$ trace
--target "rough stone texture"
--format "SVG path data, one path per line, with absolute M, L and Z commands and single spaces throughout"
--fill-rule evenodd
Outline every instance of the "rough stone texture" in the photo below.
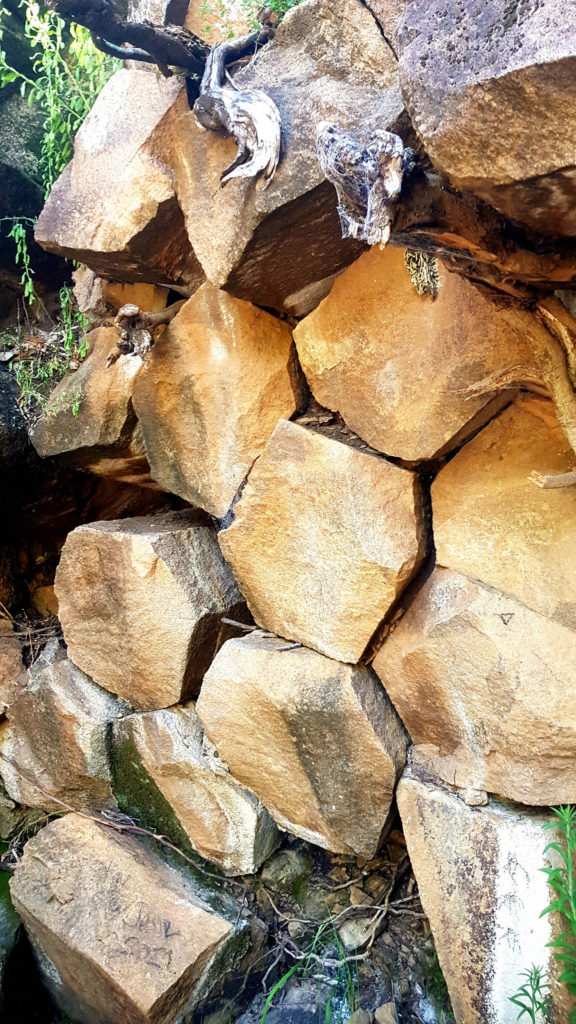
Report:
M 44 656 L 30 669 L 28 685 L 12 700 L 8 710 L 8 721 L 0 729 L 0 771 L 9 796 L 21 804 L 40 807 L 50 811 L 62 811 L 60 800 L 76 808 L 113 806 L 115 802 L 111 789 L 111 773 L 108 758 L 108 734 L 110 723 L 128 710 L 124 704 L 96 685 L 66 657 L 63 649 L 55 645 L 49 657 Z
M 518 365 L 531 366 L 535 360 L 526 342 L 522 313 L 515 321 L 512 311 L 498 308 L 469 281 L 438 266 L 440 289 L 436 300 L 418 293 L 404 262 L 404 250 L 391 248 L 381 251 L 375 246 L 344 272 L 321 305 L 298 325 L 294 335 L 302 367 L 315 397 L 321 404 L 341 413 L 349 427 L 379 451 L 409 461 L 433 458 L 458 445 L 515 394 L 509 390 L 489 391 L 475 398 L 463 390 L 499 370 Z
M 398 786 L 397 797 L 410 859 L 414 870 L 422 903 L 431 925 L 441 967 L 447 982 L 457 1024 L 501 1024 L 516 1019 L 509 1000 L 521 982 L 521 973 L 537 963 L 552 977 L 553 1019 L 558 1024 L 568 1019 L 551 952 L 546 946 L 556 933 L 553 918 L 538 916 L 552 897 L 543 871 L 546 836 L 541 827 L 547 817 L 511 806 L 505 807 L 493 802 L 485 808 L 468 807 L 460 798 L 420 771 L 403 776 Z
M 254 873 L 279 844 L 279 834 L 267 812 L 253 795 L 241 787 L 212 752 L 193 704 L 126 717 L 114 728 L 115 793 L 122 809 L 137 817 L 138 821 L 170 837 L 181 848 L 190 845 L 204 857 L 220 866 L 230 875 Z
M 121 69 L 108 82 L 76 136 L 74 157 L 55 184 L 37 223 L 35 238 L 45 249 L 84 263 L 101 276 L 126 281 L 140 281 L 180 287 L 189 295 L 201 282 L 203 275 L 189 244 L 168 168 L 173 121 L 187 108 L 186 92 L 180 78 L 163 79 L 160 75 L 133 69 Z
M 408 111 L 433 163 L 459 186 L 472 189 L 506 215 L 545 234 L 576 235 L 576 159 L 573 128 L 576 117 L 576 9 L 558 0 L 511 2 L 507 0 L 473 0 L 464 4 L 451 0 L 418 0 L 409 5 L 398 29 L 400 79 Z
M 138 709 L 151 710 L 175 704 L 195 692 L 219 645 L 232 634 L 220 621 L 222 615 L 236 620 L 246 611 L 230 570 L 221 557 L 214 531 L 199 512 L 190 511 L 85 525 L 70 533 L 63 549 L 55 584 L 61 622 L 71 658 L 102 687 L 125 698 Z
M 246 6 L 243 0 L 225 0 L 217 6 L 204 7 L 202 0 L 191 0 L 189 5 L 184 24 L 187 29 L 211 45 L 226 39 L 232 32 L 236 37 L 253 31 L 253 21 L 248 17 Z
M 0 715 L 12 702 L 26 683 L 26 675 L 22 659 L 21 645 L 10 621 L 6 619 L 0 618 Z
M 390 45 L 396 49 L 396 33 L 399 20 L 401 16 L 411 0 L 366 0 L 366 4 L 380 25 Z
M 256 622 L 264 628 L 345 662 L 358 662 L 376 628 L 421 563 L 425 552 L 421 487 L 417 476 L 379 458 L 281 419 L 252 472 L 236 506 L 234 523 L 219 534 L 220 546 L 233 571 Z
M 238 940 L 233 923 L 208 909 L 183 874 L 165 863 L 134 838 L 72 813 L 50 824 L 29 841 L 10 884 L 12 899 L 32 940 L 43 976 L 61 1011 L 82 1024 L 169 1024 L 184 1015 L 233 963 Z
M 424 744 L 441 778 L 460 787 L 487 791 L 531 805 L 556 805 L 576 802 L 576 689 L 576 632 L 535 613 L 514 599 L 447 569 L 436 569 L 375 658 L 374 667 L 415 744 Z
M 310 0 L 288 12 L 275 37 L 234 80 L 242 88 L 262 89 L 274 100 L 282 117 L 283 155 L 277 173 L 266 191 L 254 186 L 253 179 L 236 179 L 219 189 L 220 175 L 237 150 L 232 140 L 201 129 L 191 112 L 180 117 L 175 131 L 176 187 L 192 244 L 207 276 L 213 283 L 257 304 L 299 315 L 308 312 L 327 292 L 334 276 L 364 249 L 360 243 L 342 239 L 334 187 L 324 180 L 316 154 L 316 127 L 323 118 L 334 120 L 344 128 L 361 125 L 383 128 L 396 123 L 403 111 L 396 73 L 396 62 L 369 10 L 356 0 Z
M 142 310 L 150 312 L 161 310 L 166 307 L 169 290 L 165 287 L 138 282 L 124 283 L 109 281 L 98 276 L 86 266 L 81 266 L 73 273 L 74 293 L 79 311 L 88 315 L 92 321 L 99 321 L 108 316 L 113 316 L 124 304 L 135 304 Z
M 234 776 L 255 793 L 283 829 L 334 852 L 355 853 L 368 859 L 375 854 L 389 813 L 396 780 L 404 765 L 406 744 L 400 721 L 370 669 L 363 666 L 351 666 L 335 662 L 305 648 L 287 650 L 283 640 L 256 634 L 227 642 L 206 674 L 197 707 L 207 735 Z
M 134 404 L 142 429 L 153 477 L 162 488 L 177 494 L 220 518 L 225 515 L 251 466 L 264 447 L 279 418 L 290 418 L 302 401 L 302 386 L 295 366 L 290 326 L 245 301 L 237 300 L 207 283 L 188 301 L 150 353 L 134 389 Z
M 576 603 L 574 589 L 576 569 L 576 488 L 540 489 L 527 480 L 532 470 L 547 474 L 565 473 L 574 467 L 574 455 L 559 425 L 551 402 L 530 395 L 519 398 L 460 451 L 438 475 L 432 487 L 433 524 L 438 564 L 458 571 L 514 597 L 533 610 L 571 629 L 576 625 Z
M 45 411 L 31 432 L 32 441 L 40 457 L 59 455 L 65 464 L 128 483 L 153 486 L 141 431 L 132 406 L 132 392 L 135 380 L 142 365 L 142 358 L 138 356 L 122 356 L 110 367 L 106 366 L 107 357 L 115 348 L 119 335 L 114 327 L 101 327 L 89 334 L 90 353 L 75 372 L 65 377 L 52 392 Z

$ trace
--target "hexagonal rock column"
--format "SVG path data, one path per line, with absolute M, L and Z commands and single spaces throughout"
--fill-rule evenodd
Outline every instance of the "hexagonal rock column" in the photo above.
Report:
M 220 190 L 220 176 L 237 152 L 232 140 L 201 129 L 191 111 L 178 120 L 174 138 L 176 189 L 185 217 L 190 239 L 209 280 L 238 296 L 263 306 L 299 315 L 308 312 L 328 291 L 334 276 L 363 250 L 364 245 L 342 238 L 334 187 L 325 180 L 316 155 L 316 127 L 322 119 L 334 120 L 343 128 L 357 127 L 361 121 L 364 129 L 395 127 L 403 112 L 395 59 L 368 7 L 354 0 L 310 0 L 288 12 L 274 39 L 234 78 L 239 89 L 261 89 L 274 100 L 282 116 L 282 157 L 277 171 L 266 191 L 254 186 L 253 179 L 234 179 Z
M 155 516 L 95 523 L 77 528 L 69 535 L 63 549 L 55 584 L 61 621 L 70 657 L 102 687 L 123 697 L 138 709 L 151 710 L 179 702 L 194 693 L 220 644 L 232 633 L 220 620 L 223 616 L 235 619 L 245 614 L 245 608 L 230 570 L 220 555 L 215 534 L 201 513 L 189 511 Z
M 227 642 L 206 675 L 196 708 L 208 736 L 235 777 L 259 797 L 282 828 L 330 851 L 357 854 L 369 860 L 375 853 L 388 816 L 396 782 L 405 760 L 406 741 L 399 719 L 371 670 L 364 666 L 351 666 L 336 662 L 305 648 L 291 649 L 281 639 L 255 634 Z
M 141 281 L 181 287 L 190 293 L 198 287 L 204 276 L 189 243 L 182 214 L 175 197 L 171 173 L 167 167 L 171 127 L 177 117 L 189 108 L 182 80 L 134 69 L 120 69 L 107 83 L 75 138 L 74 157 L 55 184 L 37 223 L 35 237 L 44 248 L 86 264 L 99 275 L 125 281 Z
M 552 475 L 566 473 L 574 467 L 574 455 L 558 422 L 551 401 L 530 396 L 520 396 L 515 402 L 466 445 L 438 475 L 432 487 L 433 524 L 438 564 L 458 571 L 514 597 L 533 610 L 571 628 L 576 627 L 576 602 L 574 586 L 576 575 L 576 487 L 541 490 L 527 479 L 533 470 Z
M 220 547 L 231 566 L 256 622 L 264 628 L 308 646 L 334 659 L 355 663 L 360 659 L 371 637 L 424 558 L 425 548 L 422 499 L 419 477 L 380 458 L 294 424 L 281 420 L 252 472 L 236 507 L 233 524 L 219 534 Z
M 110 367 L 106 366 L 107 357 L 117 344 L 118 334 L 114 328 L 102 327 L 89 334 L 90 353 L 77 370 L 66 377 L 52 392 L 45 411 L 31 432 L 31 439 L 39 455 L 45 457 L 59 455 L 63 463 L 124 482 L 153 486 L 141 431 L 137 422 L 132 403 L 132 392 L 135 379 L 142 365 L 140 356 L 122 356 Z
M 447 569 L 437 569 L 426 583 L 377 656 L 373 664 L 415 744 L 426 744 L 426 757 L 434 759 L 435 770 L 447 782 L 465 788 L 484 790 L 531 805 L 557 805 L 576 801 L 576 632 L 535 613 L 513 598 Z
M 189 300 L 148 355 L 134 391 L 134 405 L 139 418 L 154 479 L 163 487 L 218 517 L 224 516 L 252 463 L 261 452 L 280 417 L 290 418 L 302 401 L 302 384 L 295 363 L 290 326 L 247 302 L 237 300 L 207 283 Z
M 225 971 L 232 967 L 238 950 L 245 942 L 232 923 L 218 913 L 212 913 L 184 875 L 168 865 L 134 838 L 72 813 L 48 825 L 28 843 L 10 884 L 11 896 L 32 941 L 45 982 L 62 1012 L 83 1024 L 170 1024 L 191 1011 Z
M 499 370 L 534 364 L 534 355 L 525 340 L 525 313 L 497 307 L 467 279 L 446 271 L 438 260 L 439 291 L 436 300 L 418 293 L 404 261 L 404 250 L 390 247 L 382 251 L 375 246 L 344 272 L 321 305 L 297 326 L 294 336 L 301 363 L 315 398 L 323 405 L 341 413 L 349 427 L 380 452 L 409 461 L 432 459 L 457 446 L 493 415 L 516 392 L 501 388 L 474 395 L 466 390 Z M 547 331 L 535 322 L 534 330 Z
M 30 669 L 28 684 L 10 704 L 7 722 L 0 727 L 0 773 L 8 793 L 16 802 L 53 811 L 62 811 L 60 800 L 77 809 L 115 805 L 111 787 L 111 774 L 108 756 L 108 734 L 111 723 L 129 710 L 126 705 L 95 684 L 66 657 L 63 649 L 54 644 L 51 651 Z
M 576 117 L 576 8 L 559 0 L 511 4 L 504 0 L 467 0 L 466 5 L 452 0 L 417 0 L 409 6 L 398 28 L 399 64 L 403 94 L 412 120 L 433 163 L 460 187 L 471 188 L 512 219 L 546 234 L 576 235 L 576 162 L 573 143 L 573 128 Z M 556 101 L 559 94 L 565 97 L 561 105 Z
M 135 816 L 139 822 L 170 837 L 181 848 L 190 846 L 231 875 L 255 872 L 280 842 L 279 833 L 267 812 L 253 795 L 240 786 L 212 752 L 193 704 L 126 717 L 114 727 L 114 753 L 115 793 L 122 809 Z
M 551 902 L 551 891 L 541 870 L 546 863 L 543 850 L 552 837 L 541 828 L 550 817 L 509 805 L 503 806 L 493 801 L 486 807 L 468 807 L 459 796 L 441 785 L 421 767 L 405 773 L 398 786 L 397 799 L 410 858 L 414 870 L 423 907 L 431 925 L 442 970 L 446 979 L 457 1024 L 502 1024 L 516 1019 L 516 1012 L 509 1000 L 524 980 L 521 975 L 535 964 L 548 971 L 552 979 L 553 1019 L 557 1024 L 567 1020 L 566 995 L 556 981 L 558 972 L 547 944 L 559 931 L 558 921 L 538 915 Z

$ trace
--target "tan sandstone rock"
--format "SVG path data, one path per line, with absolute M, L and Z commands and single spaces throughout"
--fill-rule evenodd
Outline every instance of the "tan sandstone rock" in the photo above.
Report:
M 115 802 L 111 788 L 111 773 L 108 755 L 108 735 L 111 723 L 130 709 L 95 684 L 66 657 L 62 648 L 55 647 L 50 656 L 41 658 L 30 670 L 28 684 L 12 701 L 8 710 L 8 721 L 0 728 L 0 772 L 9 796 L 20 804 L 41 807 L 49 811 L 62 811 L 60 800 L 77 809 L 112 806 Z
M 302 400 L 302 389 L 294 358 L 290 327 L 249 303 L 233 298 L 207 282 L 186 304 L 148 355 L 134 390 L 134 405 L 141 425 L 153 478 L 163 487 L 218 517 L 224 516 L 244 478 L 281 417 L 290 418 Z
M 308 646 L 334 659 L 357 663 L 373 633 L 423 560 L 425 549 L 421 487 L 417 476 L 375 456 L 281 419 L 251 475 L 236 507 L 233 524 L 219 534 L 220 546 L 233 571 L 256 622 L 264 628 Z
M 76 528 L 67 538 L 55 579 L 62 627 L 71 658 L 101 686 L 126 699 L 137 708 L 151 710 L 177 703 L 195 692 L 219 645 L 232 634 L 221 622 L 222 615 L 237 619 L 245 609 L 231 572 L 219 553 L 216 535 L 200 512 L 189 511 L 132 519 L 94 523 Z
M 334 852 L 354 853 L 368 859 L 375 854 L 390 811 L 396 780 L 404 765 L 406 742 L 397 715 L 368 667 L 347 665 L 326 658 L 306 648 L 291 649 L 283 640 L 256 634 L 230 641 L 223 647 L 206 675 L 196 708 L 208 736 L 235 777 L 255 793 L 283 829 Z
M 119 833 L 92 820 L 72 814 L 51 823 L 29 841 L 10 884 L 12 899 L 29 933 L 44 980 L 62 1012 L 83 1024 L 169 1024 L 189 1013 L 220 975 L 233 965 L 239 940 L 233 924 L 220 914 L 211 912 L 184 875 L 144 847 L 135 837 Z
M 26 683 L 26 675 L 22 659 L 21 645 L 10 621 L 6 619 L 0 618 L 0 716 L 4 712 Z
M 334 120 L 343 128 L 356 126 L 361 118 L 366 128 L 394 126 L 403 113 L 394 57 L 369 9 L 355 0 L 311 0 L 289 11 L 273 39 L 234 79 L 239 88 L 261 89 L 274 100 L 281 114 L 283 141 L 281 164 L 266 190 L 255 187 L 253 179 L 234 179 L 220 190 L 220 175 L 233 159 L 237 148 L 231 139 L 201 129 L 192 112 L 182 115 L 176 127 L 174 143 L 177 193 L 185 216 L 191 242 L 209 281 L 261 306 L 300 315 L 310 311 L 327 292 L 334 276 L 364 249 L 359 243 L 342 239 L 334 187 L 325 181 L 316 154 L 316 127 L 322 119 Z
M 253 795 L 239 785 L 215 755 L 206 739 L 194 705 L 190 702 L 184 706 L 129 716 L 118 722 L 114 729 L 114 755 L 115 793 L 122 809 L 137 817 L 139 822 L 170 837 L 180 847 L 190 845 L 205 858 L 219 865 L 230 875 L 254 873 L 279 844 L 279 834 L 267 812 Z
M 497 309 L 484 294 L 465 278 L 447 271 L 438 263 L 439 288 L 437 300 L 417 292 L 404 261 L 404 251 L 396 248 L 379 249 L 375 246 L 344 272 L 321 305 L 297 326 L 294 337 L 302 366 L 315 398 L 323 405 L 342 414 L 348 426 L 379 451 L 409 461 L 431 459 L 454 447 L 490 418 L 515 393 L 503 388 L 473 396 L 465 389 L 508 367 L 534 364 L 534 357 L 526 342 L 523 313 L 516 320 L 509 310 Z
M 132 405 L 132 390 L 142 364 L 141 356 L 123 355 L 107 368 L 107 358 L 116 347 L 118 332 L 114 327 L 100 327 L 89 334 L 90 353 L 77 370 L 63 379 L 51 394 L 44 412 L 31 432 L 31 439 L 39 455 L 45 457 L 59 455 L 61 462 L 99 475 L 142 486 L 153 486 L 141 431 Z
M 176 118 L 187 109 L 186 91 L 180 78 L 163 78 L 158 74 L 132 69 L 120 69 L 107 83 L 76 136 L 74 157 L 55 184 L 37 223 L 35 237 L 44 248 L 85 264 L 102 277 L 177 286 L 189 295 L 201 282 L 203 274 L 189 244 L 181 212 L 175 197 L 171 173 L 168 168 L 172 126 Z
M 432 487 L 433 524 L 438 564 L 458 571 L 516 598 L 530 608 L 570 628 L 576 627 L 576 599 L 574 585 L 576 570 L 576 488 L 540 489 L 528 480 L 531 471 L 536 470 L 544 474 L 563 474 L 574 467 L 574 455 L 559 425 L 551 401 L 523 395 L 467 444 L 438 475 Z
M 408 6 L 397 33 L 403 94 L 414 125 L 433 163 L 459 186 L 472 189 L 512 219 L 546 234 L 576 235 L 576 157 L 573 128 L 576 116 L 576 8 L 559 0 L 511 4 L 505 0 L 471 0 L 463 5 L 450 0 L 417 0 Z
M 435 769 L 444 780 L 459 787 L 487 791 L 531 805 L 556 805 L 576 802 L 576 632 L 535 613 L 511 597 L 447 569 L 436 569 L 384 644 L 373 665 L 415 744 L 425 744 L 427 757 L 434 758 Z
M 502 806 L 493 801 L 488 807 L 468 807 L 460 798 L 422 771 L 406 772 L 398 787 L 397 798 L 407 845 L 423 908 L 430 922 L 441 967 L 448 985 L 456 1024 L 501 1024 L 515 1020 L 516 1012 L 509 1000 L 523 982 L 522 973 L 536 963 L 551 977 L 553 1021 L 557 1024 L 567 1021 L 566 997 L 557 981 L 558 971 L 548 944 L 558 932 L 559 921 L 539 914 L 551 902 L 551 891 L 542 870 L 546 862 L 543 851 L 551 836 L 541 828 L 550 817 L 510 805 Z
M 187 29 L 211 45 L 228 38 L 231 33 L 235 36 L 239 36 L 251 32 L 254 27 L 253 20 L 250 16 L 245 0 L 222 0 L 217 4 L 205 4 L 200 0 L 191 0 L 189 5 L 184 24 Z M 258 9 L 258 4 L 255 0 L 253 7 L 255 14 Z

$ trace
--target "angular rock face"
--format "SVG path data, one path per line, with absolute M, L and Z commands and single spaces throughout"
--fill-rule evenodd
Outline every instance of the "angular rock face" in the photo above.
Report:
M 208 7 L 199 0 L 190 0 L 184 24 L 189 31 L 206 41 L 209 45 L 213 45 L 229 37 L 231 32 L 236 37 L 250 32 L 254 29 L 253 21 L 249 16 L 246 4 L 241 0 L 225 0 L 216 7 L 215 5 Z
M 511 3 L 501 0 L 488 4 L 477 0 L 462 5 L 450 0 L 419 0 L 409 5 L 398 29 L 400 79 L 408 111 L 433 163 L 459 186 L 472 189 L 512 219 L 548 235 L 576 235 L 576 161 L 573 144 L 573 125 L 576 118 L 576 10 L 557 0 L 545 0 L 541 3 Z M 562 105 L 555 102 L 558 95 L 564 96 Z
M 334 659 L 357 663 L 373 633 L 423 560 L 425 549 L 421 488 L 417 476 L 378 458 L 281 419 L 251 475 L 236 507 L 233 524 L 219 534 L 220 546 L 233 571 L 256 622 L 267 630 L 304 644 Z
M 432 487 L 433 522 L 438 565 L 453 569 L 516 598 L 529 608 L 572 629 L 576 624 L 576 604 L 574 590 L 576 567 L 576 488 L 540 489 L 527 480 L 532 470 L 546 474 L 563 474 L 574 468 L 574 455 L 559 425 L 551 402 L 529 395 L 518 399 L 459 452 L 438 475 Z
M 130 835 L 122 835 L 91 820 L 72 814 L 48 825 L 28 843 L 10 884 L 12 899 L 34 945 L 44 979 L 61 1011 L 84 1024 L 170 1024 L 192 1008 L 211 986 L 217 976 L 232 965 L 239 939 L 232 924 L 202 903 L 186 879 Z
M 531 805 L 556 805 L 576 802 L 576 632 L 533 612 L 514 599 L 447 569 L 436 569 L 376 657 L 373 665 L 415 744 L 423 744 L 441 778 L 456 786 L 492 792 Z
M 257 633 L 226 643 L 206 675 L 196 708 L 208 736 L 235 777 L 259 797 L 283 829 L 334 852 L 355 853 L 369 860 L 375 853 L 390 810 L 396 780 L 404 765 L 406 742 L 397 715 L 371 671 L 364 666 L 350 666 L 335 662 L 305 648 L 289 649 L 284 641 Z
M 56 801 L 61 800 L 77 809 L 112 806 L 115 802 L 111 789 L 111 774 L 108 757 L 108 734 L 111 723 L 128 710 L 125 705 L 97 686 L 67 658 L 61 648 L 54 650 L 51 661 L 42 660 L 30 670 L 28 685 L 12 700 L 8 712 L 8 721 L 0 729 L 0 773 L 10 797 L 22 804 L 60 811 L 63 807 Z
M 21 646 L 10 621 L 0 618 L 0 716 L 12 702 L 26 683 L 26 675 L 22 659 Z
M 101 276 L 123 281 L 141 281 L 177 286 L 189 294 L 201 283 L 203 275 L 189 244 L 167 166 L 171 128 L 174 121 L 187 107 L 186 92 L 179 78 L 168 79 L 138 70 L 122 69 L 107 83 L 76 137 L 74 158 L 55 184 L 36 226 L 36 240 L 48 250 L 84 263 Z
M 251 793 L 241 787 L 211 752 L 193 703 L 183 706 L 124 718 L 114 729 L 115 793 L 123 810 L 136 815 L 138 821 L 168 836 L 182 848 L 182 840 L 209 860 L 220 865 L 229 875 L 254 873 L 279 844 L 279 834 L 268 814 Z
M 418 294 L 404 261 L 404 250 L 388 248 L 383 252 L 374 247 L 343 273 L 321 305 L 297 326 L 294 336 L 300 360 L 314 396 L 321 404 L 341 413 L 349 427 L 379 451 L 409 461 L 435 458 L 459 443 L 493 415 L 515 393 L 503 388 L 473 396 L 465 390 L 492 375 L 495 371 L 535 363 L 526 341 L 524 320 L 498 308 L 465 278 L 448 272 L 438 263 L 438 298 Z
M 294 363 L 291 332 L 289 326 L 256 307 L 231 297 L 207 283 L 189 300 L 151 351 L 135 386 L 134 405 L 140 421 L 153 477 L 163 487 L 218 517 L 224 516 L 252 463 L 264 447 L 279 418 L 292 416 L 301 401 L 301 386 Z
M 108 356 L 115 348 L 118 338 L 117 329 L 110 327 L 101 327 L 89 334 L 90 353 L 78 370 L 64 378 L 52 393 L 44 413 L 31 432 L 32 442 L 41 457 L 59 455 L 63 463 L 128 483 L 153 486 L 140 429 L 132 406 L 132 393 L 135 380 L 142 365 L 142 357 L 123 355 L 110 367 L 105 366 Z
M 355 0 L 312 0 L 288 12 L 275 37 L 234 79 L 240 88 L 262 89 L 274 100 L 282 117 L 283 155 L 277 173 L 266 191 L 255 187 L 253 180 L 235 179 L 220 191 L 219 181 L 222 171 L 233 159 L 236 148 L 232 140 L 201 129 L 191 112 L 180 117 L 175 131 L 176 189 L 185 216 L 190 240 L 208 278 L 218 286 L 263 306 L 300 315 L 309 311 L 326 294 L 334 276 L 363 250 L 362 244 L 342 239 L 334 188 L 324 180 L 316 153 L 316 128 L 321 119 L 335 120 L 343 129 L 359 126 L 387 128 L 396 124 L 403 110 L 396 74 L 396 61 L 369 9 Z
M 189 511 L 150 517 L 95 523 L 77 528 L 67 538 L 57 572 L 55 587 L 59 603 L 59 614 L 71 658 L 101 686 L 128 700 L 135 707 L 147 710 L 170 706 L 194 693 L 220 644 L 231 634 L 221 622 L 222 615 L 236 619 L 246 611 L 231 572 L 220 555 L 215 533 L 200 513 Z
M 422 903 L 431 925 L 442 970 L 446 979 L 457 1024 L 501 1024 L 513 1020 L 517 1014 L 509 1000 L 522 982 L 521 973 L 536 963 L 552 976 L 553 1019 L 559 1023 L 567 1019 L 561 990 L 554 981 L 555 971 L 552 954 L 546 945 L 559 931 L 551 918 L 538 915 L 551 902 L 550 890 L 541 869 L 545 864 L 543 850 L 550 838 L 541 827 L 549 818 L 509 806 L 468 807 L 459 797 L 422 773 L 405 774 L 398 786 L 398 805 Z

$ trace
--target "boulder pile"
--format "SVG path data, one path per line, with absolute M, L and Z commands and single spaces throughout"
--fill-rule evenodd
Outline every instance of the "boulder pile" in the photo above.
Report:
M 169 312 L 145 354 L 122 350 L 110 320 L 93 329 L 86 361 L 58 387 L 31 437 L 39 455 L 88 473 L 174 495 L 179 511 L 94 522 L 73 529 L 64 545 L 54 584 L 65 648 L 54 643 L 26 673 L 9 625 L 0 635 L 0 773 L 10 800 L 64 814 L 28 841 L 10 886 L 49 990 L 61 1011 L 82 1024 L 173 1024 L 203 1020 L 201 1002 L 247 952 L 251 930 L 223 893 L 162 855 L 138 830 L 159 835 L 224 878 L 253 875 L 290 834 L 334 854 L 372 861 L 398 815 L 458 1024 L 512 1024 L 521 973 L 539 964 L 550 983 L 549 1020 L 566 1024 L 571 1004 L 549 943 L 567 928 L 561 914 L 540 915 L 552 900 L 543 868 L 556 864 L 554 851 L 543 854 L 553 806 L 576 803 L 576 486 L 576 292 L 576 9 L 553 0 L 513 3 L 503 0 L 304 0 L 287 13 L 271 41 L 233 73 L 237 90 L 260 89 L 276 102 L 282 122 L 281 164 L 267 190 L 246 176 L 219 188 L 219 177 L 234 155 L 233 141 L 198 124 L 181 77 L 164 77 L 149 67 L 123 67 L 105 87 L 77 137 L 74 158 L 52 190 L 36 229 L 41 246 L 86 264 L 93 276 L 78 281 L 86 302 Z M 391 245 L 380 249 L 342 236 L 334 184 L 323 176 L 316 152 L 316 129 L 326 119 L 356 139 L 380 130 L 398 134 L 414 156 L 393 214 Z M 197 31 L 222 32 L 192 0 L 185 23 Z M 160 25 L 172 5 L 155 4 Z

